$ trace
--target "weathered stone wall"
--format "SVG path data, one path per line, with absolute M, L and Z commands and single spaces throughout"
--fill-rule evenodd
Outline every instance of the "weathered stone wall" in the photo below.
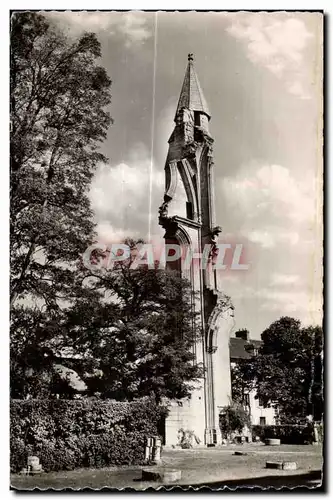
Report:
M 179 444 L 179 430 L 182 429 L 186 431 L 193 431 L 195 436 L 199 439 L 199 443 L 193 440 L 193 446 L 205 444 L 205 416 L 204 393 L 203 381 L 201 382 L 202 387 L 195 390 L 193 392 L 190 399 L 185 399 L 179 402 L 173 401 L 170 406 L 168 418 L 166 420 L 166 446 L 175 446 Z

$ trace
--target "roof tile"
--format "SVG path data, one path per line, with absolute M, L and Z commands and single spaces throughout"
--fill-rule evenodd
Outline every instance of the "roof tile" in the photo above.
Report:
M 176 112 L 176 116 L 181 109 L 185 108 L 194 111 L 199 111 L 204 113 L 210 118 L 210 114 L 209 109 L 202 90 L 197 76 L 194 67 L 192 59 L 190 59 L 188 63 L 182 88 Z

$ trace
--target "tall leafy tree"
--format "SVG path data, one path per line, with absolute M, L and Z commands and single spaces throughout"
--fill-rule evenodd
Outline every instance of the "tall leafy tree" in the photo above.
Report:
M 132 267 L 133 257 L 118 263 L 109 273 L 97 272 L 90 275 L 90 285 L 99 290 L 106 297 L 104 308 L 98 308 L 99 317 L 97 321 L 93 310 L 86 307 L 85 301 L 78 304 L 68 317 L 68 327 L 75 346 L 75 352 L 84 354 L 84 362 L 78 363 L 90 394 L 99 393 L 104 397 L 129 400 L 146 395 L 152 395 L 158 400 L 164 398 L 182 398 L 190 395 L 194 381 L 203 376 L 202 367 L 196 364 L 194 351 L 200 330 L 193 307 L 194 298 L 190 283 L 173 272 L 156 268 L 150 269 L 143 265 L 136 268 Z M 81 322 L 81 328 L 77 330 L 77 323 Z M 90 370 L 90 374 L 85 377 L 85 373 Z
M 265 404 L 276 406 L 279 412 L 280 421 L 288 423 L 300 421 L 310 416 L 320 420 L 323 410 L 322 377 L 322 360 L 323 338 L 321 326 L 303 328 L 300 321 L 289 317 L 282 317 L 270 325 L 262 334 L 263 343 L 257 356 L 253 357 L 248 363 L 244 363 L 240 368 L 245 381 L 252 380 L 257 390 L 257 396 L 261 398 Z
M 11 384 L 13 397 L 49 397 L 59 393 L 68 397 L 73 391 L 59 380 L 54 368 L 60 365 L 77 371 L 87 386 L 86 393 L 129 400 L 146 394 L 154 394 L 158 400 L 164 397 L 183 397 L 189 394 L 193 380 L 202 374 L 194 356 L 196 330 L 190 285 L 180 278 L 162 270 L 141 268 L 133 270 L 128 262 L 116 267 L 109 273 L 89 273 L 82 265 L 82 254 L 94 238 L 94 226 L 87 192 L 97 164 L 106 159 L 99 151 L 100 142 L 105 139 L 110 120 L 106 107 L 110 101 L 110 81 L 104 69 L 99 66 L 100 46 L 94 34 L 86 34 L 72 43 L 48 24 L 46 19 L 39 14 L 21 13 L 12 18 L 11 77 L 11 104 L 12 124 L 11 147 L 11 345 Z
M 235 365 L 231 367 L 231 376 L 232 398 L 233 401 L 241 405 L 245 405 L 246 397 L 254 387 L 254 383 L 255 377 L 253 364 L 249 363 L 248 359 L 241 359 Z
M 194 383 L 203 376 L 202 367 L 195 362 L 194 352 L 200 331 L 193 305 L 194 297 L 190 283 L 173 272 L 156 268 L 150 269 L 143 265 L 132 269 L 133 257 L 126 261 L 117 263 L 109 272 L 99 270 L 86 272 L 82 284 L 84 292 L 77 294 L 70 307 L 63 308 L 54 321 L 47 312 L 36 310 L 34 316 L 21 309 L 12 339 L 14 349 L 18 348 L 21 357 L 13 356 L 15 376 L 12 393 L 15 397 L 39 396 L 50 397 L 68 397 L 72 388 L 61 382 L 54 368 L 60 365 L 75 371 L 86 386 L 85 395 L 122 400 L 130 400 L 147 395 L 155 397 L 158 402 L 165 398 L 182 398 L 190 395 Z M 24 341 L 22 350 L 22 337 Z
M 50 344 L 56 344 L 63 335 L 62 326 L 66 321 L 67 310 L 78 296 L 83 295 L 88 299 L 92 292 L 82 287 L 81 255 L 95 237 L 93 219 L 88 196 L 89 186 L 98 163 L 107 160 L 99 150 L 111 121 L 107 108 L 110 102 L 110 80 L 104 68 L 99 65 L 100 45 L 95 35 L 87 33 L 76 40 L 70 40 L 53 27 L 41 14 L 29 13 L 14 13 L 11 20 L 11 151 L 10 192 L 11 323 L 11 358 L 14 395 L 21 393 L 20 389 L 31 366 L 43 368 L 50 363 Z
M 97 164 L 107 159 L 99 152 L 100 142 L 104 140 L 111 119 L 105 107 L 110 103 L 110 80 L 104 68 L 98 65 L 100 54 L 100 45 L 94 34 L 85 34 L 73 43 L 52 27 L 43 16 L 35 13 L 17 13 L 12 15 L 11 44 L 11 196 L 10 200 L 11 244 L 11 303 L 15 304 L 18 299 L 33 296 L 43 301 L 47 308 L 55 308 L 58 298 L 72 297 L 74 270 L 80 257 L 93 237 L 94 226 L 87 192 Z

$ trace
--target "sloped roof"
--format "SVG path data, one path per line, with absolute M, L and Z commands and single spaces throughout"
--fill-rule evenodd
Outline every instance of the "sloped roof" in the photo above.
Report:
M 241 359 L 246 359 L 251 358 L 252 354 L 250 347 L 253 346 L 256 350 L 262 345 L 262 341 L 258 340 L 254 340 L 250 339 L 249 341 L 239 338 L 230 338 L 230 359 L 234 360 Z
M 180 96 L 177 107 L 176 116 L 181 109 L 185 108 L 194 111 L 199 111 L 204 113 L 210 118 L 210 114 L 208 106 L 206 101 L 193 65 L 193 56 L 189 53 L 188 60 L 188 65 L 186 71 L 184 80 Z

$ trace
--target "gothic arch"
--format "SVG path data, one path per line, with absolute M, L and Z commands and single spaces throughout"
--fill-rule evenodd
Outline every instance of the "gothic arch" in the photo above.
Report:
M 203 182 L 208 185 L 211 196 L 208 200 L 206 209 L 201 205 L 201 210 L 206 212 L 207 215 L 205 223 L 209 225 L 212 229 L 215 225 L 215 206 L 214 183 L 213 165 L 214 165 L 212 154 L 212 145 L 209 143 L 203 146 L 200 152 L 199 163 L 198 162 L 200 173 L 200 182 Z
M 229 298 L 223 292 L 218 292 L 217 297 L 216 304 L 211 313 L 207 323 L 206 342 L 206 367 L 207 371 L 206 386 L 206 400 L 207 430 L 213 434 L 209 437 L 213 442 L 217 442 L 216 429 L 219 417 L 215 399 L 216 389 L 218 368 L 216 365 L 218 361 L 218 350 L 220 347 L 218 338 L 221 334 L 224 338 L 227 332 L 229 338 L 234 326 L 233 313 L 233 307 Z M 230 328 L 230 320 L 233 322 Z
M 173 161 L 166 165 L 166 183 L 165 194 L 169 199 L 173 199 L 176 190 L 177 184 L 177 162 Z
M 179 245 L 182 250 L 182 256 L 180 259 L 180 265 L 173 264 L 179 261 L 170 261 L 169 268 L 177 268 L 181 275 L 187 279 L 192 282 L 192 266 L 189 267 L 189 269 L 184 269 L 182 262 L 184 255 L 187 255 L 187 251 L 191 246 L 191 239 L 188 233 L 179 223 L 174 221 L 174 222 L 170 227 L 169 231 L 166 233 L 165 240 L 167 244 L 169 243 Z
M 192 203 L 193 211 L 193 219 L 196 220 L 198 219 L 198 206 L 197 195 L 196 191 L 191 174 L 191 170 L 189 165 L 186 159 L 178 162 L 178 170 L 184 186 L 188 201 Z
M 207 327 L 206 348 L 207 352 L 215 352 L 218 347 L 218 341 L 217 336 L 218 330 L 217 323 L 221 316 L 224 316 L 226 320 L 230 317 L 233 317 L 233 313 L 234 307 L 231 302 L 228 296 L 227 296 L 222 292 L 217 292 L 217 297 L 216 304 L 211 313 L 207 323 Z
M 179 225 L 178 225 L 177 229 L 175 233 L 175 236 L 180 243 L 181 245 L 185 245 L 187 246 L 191 245 L 191 239 L 188 233 L 184 228 Z

